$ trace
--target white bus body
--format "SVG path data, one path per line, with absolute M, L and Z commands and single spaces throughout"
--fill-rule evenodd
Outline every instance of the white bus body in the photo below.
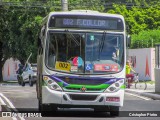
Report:
M 39 44 L 39 48 L 37 60 L 38 68 L 37 92 L 37 96 L 39 101 L 39 109 L 42 111 L 54 111 L 58 108 L 70 107 L 68 108 L 78 107 L 94 108 L 95 111 L 109 111 L 113 115 L 118 115 L 120 106 L 123 106 L 124 97 L 125 81 L 125 72 L 126 50 L 126 39 L 125 22 L 123 16 L 119 15 L 105 13 L 101 13 L 96 11 L 89 11 L 84 10 L 80 11 L 56 12 L 52 12 L 44 19 L 40 35 Z

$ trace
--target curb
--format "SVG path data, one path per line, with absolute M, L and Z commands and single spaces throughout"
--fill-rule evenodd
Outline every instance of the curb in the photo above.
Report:
M 125 92 L 136 94 L 140 95 L 141 96 L 147 97 L 155 100 L 160 100 L 160 95 L 156 94 L 149 93 L 139 92 L 133 90 L 125 89 Z

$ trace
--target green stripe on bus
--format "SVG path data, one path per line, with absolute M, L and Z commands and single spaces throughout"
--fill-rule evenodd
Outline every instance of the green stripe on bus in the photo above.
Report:
M 94 85 L 82 85 L 72 84 L 68 85 L 70 86 L 66 86 L 66 88 L 82 88 L 84 86 L 87 88 L 102 89 L 104 89 L 109 87 L 111 85 L 109 84 Z
M 63 87 L 63 83 L 62 82 L 58 82 L 58 85 L 61 87 Z

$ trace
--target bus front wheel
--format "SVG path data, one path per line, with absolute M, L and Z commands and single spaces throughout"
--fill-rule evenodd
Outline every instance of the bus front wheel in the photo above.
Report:
M 39 111 L 41 112 L 42 116 L 53 116 L 56 111 L 58 110 L 57 106 L 53 105 L 45 104 L 41 104 L 43 103 L 39 102 Z
M 117 106 L 110 106 L 110 115 L 113 116 L 119 116 L 119 107 Z

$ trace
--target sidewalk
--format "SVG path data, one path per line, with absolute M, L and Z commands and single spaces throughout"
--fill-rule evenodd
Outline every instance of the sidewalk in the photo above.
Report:
M 149 84 L 148 82 L 147 87 L 147 88 L 148 89 L 144 90 L 135 89 L 135 86 L 134 85 L 130 86 L 132 87 L 128 89 L 127 87 L 125 90 L 125 92 L 136 94 L 141 95 L 139 96 L 143 96 L 156 100 L 160 100 L 160 93 L 155 93 L 155 84 Z

